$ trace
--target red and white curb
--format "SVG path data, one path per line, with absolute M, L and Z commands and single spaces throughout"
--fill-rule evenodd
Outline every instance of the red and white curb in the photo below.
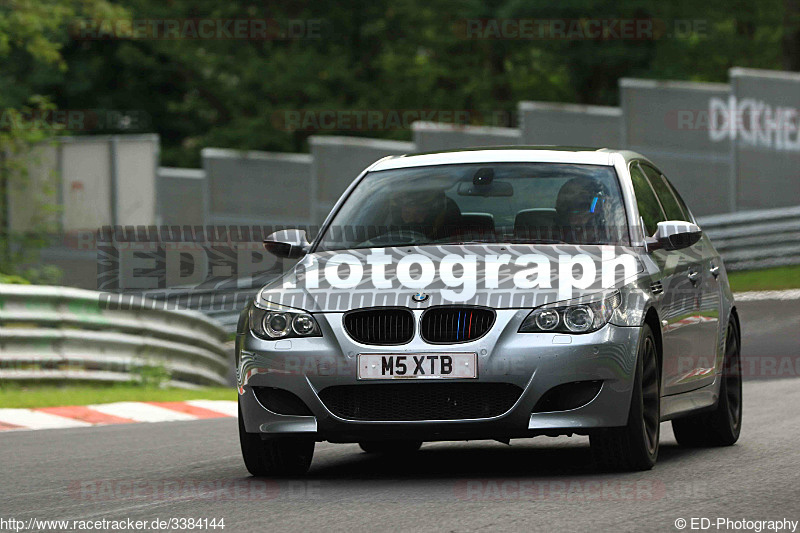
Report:
M 237 417 L 237 402 L 222 400 L 191 400 L 182 402 L 121 402 L 83 406 L 70 406 L 23 409 L 0 408 L 0 431 L 85 427 L 100 425 L 148 422 L 182 421 L 232 417 Z

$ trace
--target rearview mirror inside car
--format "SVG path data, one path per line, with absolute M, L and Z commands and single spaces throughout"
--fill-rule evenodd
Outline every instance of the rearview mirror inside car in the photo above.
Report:
M 514 192 L 512 184 L 508 182 L 497 181 L 493 181 L 486 183 L 479 181 L 476 183 L 472 182 L 464 182 L 460 183 L 456 192 L 460 196 L 500 197 L 508 197 L 513 196 Z

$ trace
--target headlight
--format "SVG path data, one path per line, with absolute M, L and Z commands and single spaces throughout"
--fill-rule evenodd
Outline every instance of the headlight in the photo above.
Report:
M 271 304 L 269 310 L 254 306 L 250 308 L 249 322 L 251 331 L 258 337 L 270 340 L 297 337 L 310 337 L 321 336 L 321 331 L 313 316 L 301 310 Z
M 549 304 L 533 310 L 525 319 L 519 329 L 520 333 L 554 332 L 580 334 L 596 331 L 605 326 L 611 318 L 614 311 L 621 304 L 621 295 L 619 291 L 615 291 L 602 299 L 592 302 L 568 304 L 570 303 Z

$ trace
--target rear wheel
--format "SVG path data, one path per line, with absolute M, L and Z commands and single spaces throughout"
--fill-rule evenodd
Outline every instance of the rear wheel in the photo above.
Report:
M 245 465 L 250 474 L 257 477 L 268 476 L 282 476 L 301 475 L 307 472 L 312 461 L 315 444 L 315 440 L 302 437 L 276 437 L 264 439 L 259 433 L 246 433 L 242 415 L 241 406 L 239 406 L 238 415 L 239 434 L 242 453 Z
M 735 321 L 731 320 L 728 325 L 726 336 L 724 365 L 717 407 L 712 411 L 680 418 L 672 421 L 673 430 L 677 441 L 680 445 L 690 447 L 715 446 L 728 446 L 734 444 L 739 438 L 742 420 L 742 394 L 741 363 L 738 328 Z
M 649 325 L 645 324 L 642 329 L 642 336 L 637 357 L 634 384 L 627 425 L 621 427 L 606 429 L 590 436 L 591 448 L 595 462 L 601 469 L 618 471 L 649 470 L 654 466 L 658 455 L 660 434 L 660 371 L 655 340 Z
M 359 442 L 359 445 L 364 452 L 372 454 L 401 454 L 412 453 L 416 451 L 421 447 L 422 443 L 421 441 L 366 441 L 364 442 Z

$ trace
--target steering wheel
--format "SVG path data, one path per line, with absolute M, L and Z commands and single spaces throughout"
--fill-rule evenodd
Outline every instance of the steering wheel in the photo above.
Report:
M 399 228 L 366 240 L 359 245 L 364 246 L 385 246 L 413 244 L 419 242 L 429 242 L 431 239 L 424 233 L 408 229 Z

